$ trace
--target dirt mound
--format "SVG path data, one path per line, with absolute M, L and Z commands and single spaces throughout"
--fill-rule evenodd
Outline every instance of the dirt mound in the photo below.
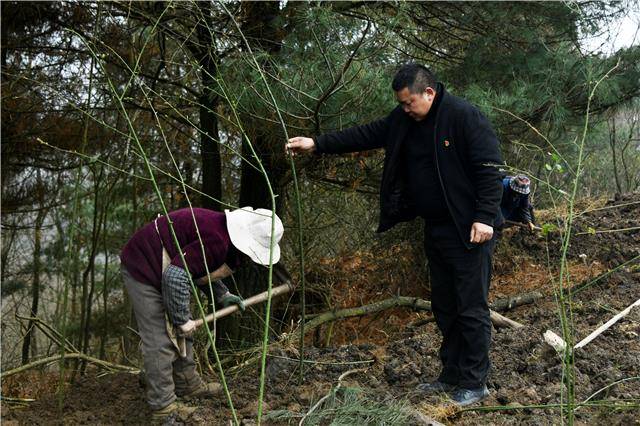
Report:
M 591 206 L 585 210 L 576 209 L 573 224 L 571 241 L 568 250 L 568 259 L 584 262 L 598 261 L 610 269 L 640 255 L 640 194 L 627 194 L 607 201 L 601 206 Z M 560 257 L 562 246 L 563 216 L 554 211 L 540 211 L 540 224 L 545 232 L 533 233 L 509 230 L 505 234 L 505 244 L 512 253 L 524 253 L 530 257 L 542 261 L 549 259 L 552 263 Z

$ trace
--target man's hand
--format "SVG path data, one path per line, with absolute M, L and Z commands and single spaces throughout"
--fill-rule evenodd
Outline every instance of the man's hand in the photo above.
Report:
M 181 325 L 179 325 L 180 334 L 183 336 L 190 336 L 194 332 L 196 328 L 196 322 L 190 319 L 185 323 Z
M 493 235 L 493 227 L 479 222 L 474 222 L 471 229 L 470 238 L 470 242 L 475 243 L 482 243 L 491 239 Z
M 535 229 L 535 225 L 531 222 L 528 222 L 527 225 L 530 231 L 531 232 L 533 233 Z
M 244 312 L 245 310 L 245 306 L 244 302 L 242 298 L 229 292 L 226 293 L 226 294 L 222 296 L 221 301 L 223 307 L 225 308 L 233 304 L 237 305 L 240 310 L 240 311 Z
M 314 140 L 310 138 L 304 137 L 295 137 L 289 139 L 286 145 L 286 150 L 293 156 L 298 153 L 310 153 L 314 152 L 316 148 Z

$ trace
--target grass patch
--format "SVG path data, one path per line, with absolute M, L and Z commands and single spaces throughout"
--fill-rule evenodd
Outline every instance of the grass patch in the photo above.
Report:
M 350 426 L 359 424 L 374 425 L 410 425 L 415 423 L 409 403 L 405 401 L 392 400 L 378 401 L 362 389 L 357 387 L 341 387 L 332 389 L 329 396 L 305 418 L 304 425 L 309 426 L 323 425 L 340 426 Z M 272 421 L 287 421 L 291 424 L 297 424 L 306 413 L 297 413 L 286 410 L 277 410 L 269 413 L 265 419 Z

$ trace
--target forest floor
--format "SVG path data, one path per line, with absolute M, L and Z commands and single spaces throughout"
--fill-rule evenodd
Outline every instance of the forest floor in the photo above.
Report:
M 330 342 L 328 347 L 309 347 L 305 352 L 305 383 L 298 385 L 298 355 L 293 345 L 273 344 L 268 355 L 264 411 L 267 424 L 296 424 L 324 395 L 331 394 L 305 419 L 307 424 L 374 424 L 384 418 L 387 424 L 422 424 L 417 413 L 443 423 L 461 425 L 492 424 L 544 425 L 561 423 L 559 407 L 530 407 L 562 403 L 562 361 L 544 342 L 542 334 L 549 329 L 561 335 L 555 296 L 560 240 L 557 232 L 531 234 L 523 229 L 507 229 L 497 249 L 491 293 L 492 301 L 536 290 L 545 295 L 534 302 L 502 313 L 526 326 L 522 329 L 494 329 L 491 353 L 493 367 L 487 384 L 492 394 L 482 405 L 467 411 L 455 410 L 444 397 L 426 397 L 413 391 L 418 383 L 436 378 L 439 370 L 438 349 L 441 337 L 429 314 L 399 308 L 372 315 L 342 321 L 316 335 L 315 344 Z M 137 376 L 128 374 L 101 374 L 92 370 L 68 389 L 61 413 L 54 393 L 56 378 L 32 372 L 3 383 L 3 396 L 34 397 L 37 401 L 20 405 L 2 401 L 2 425 L 103 424 L 147 424 L 148 413 Z M 640 308 L 634 310 L 575 355 L 576 401 L 601 401 L 596 405 L 584 406 L 575 411 L 577 424 L 640 425 Z M 577 217 L 569 256 L 572 284 L 588 283 L 640 254 L 640 231 L 598 232 L 640 227 L 640 196 L 634 195 L 582 208 L 589 211 Z M 573 296 L 574 338 L 577 342 L 640 297 L 640 262 L 636 261 L 619 268 Z M 398 287 L 389 286 L 390 260 L 401 262 L 389 253 L 387 263 L 373 262 L 373 253 L 359 253 L 332 266 L 336 277 L 354 276 L 334 287 L 341 296 L 338 306 L 356 306 L 396 294 Z M 257 411 L 258 367 L 254 364 L 227 376 L 234 405 L 243 424 L 253 424 Z M 166 424 L 229 424 L 230 412 L 223 396 L 214 400 L 193 401 L 199 409 L 185 421 L 173 418 Z M 419 286 L 407 286 L 400 293 L 428 298 Z M 554 212 L 540 212 L 539 222 L 550 222 Z M 414 279 L 408 272 L 399 274 L 406 283 Z M 489 407 L 509 405 L 512 409 L 496 411 Z M 323 270 L 326 276 L 329 260 Z

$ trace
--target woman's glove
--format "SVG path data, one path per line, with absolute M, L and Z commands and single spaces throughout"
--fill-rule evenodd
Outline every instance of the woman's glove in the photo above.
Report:
M 245 306 L 244 302 L 242 298 L 229 292 L 226 293 L 226 294 L 221 297 L 220 301 L 223 307 L 225 308 L 233 304 L 237 305 L 240 310 L 240 311 L 244 312 L 245 310 Z

